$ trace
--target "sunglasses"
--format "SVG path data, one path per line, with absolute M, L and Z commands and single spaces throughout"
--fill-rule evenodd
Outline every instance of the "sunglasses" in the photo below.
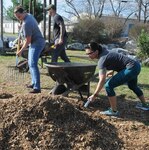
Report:
M 86 55 L 90 55 L 94 53 L 94 51 L 93 51 L 89 53 L 86 53 Z

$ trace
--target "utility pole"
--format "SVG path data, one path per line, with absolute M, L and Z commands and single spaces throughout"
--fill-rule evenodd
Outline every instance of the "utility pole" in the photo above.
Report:
M 43 3 L 43 13 L 44 11 L 43 16 L 43 35 L 46 40 L 46 13 L 45 9 L 47 5 L 46 2 L 46 0 L 44 0 Z
M 36 0 L 33 0 L 33 16 L 35 16 L 36 6 Z
M 0 0 L 0 25 L 1 23 L 0 30 L 0 42 L 2 43 L 2 47 L 1 47 L 3 51 L 3 0 Z
M 49 30 L 48 35 L 48 40 L 50 44 L 51 38 L 51 16 L 49 14 L 48 25 L 48 32 Z M 52 4 L 52 0 L 49 0 L 49 4 Z
M 57 0 L 54 0 L 54 4 L 56 7 L 57 9 Z
M 141 12 L 142 0 L 139 0 L 139 5 L 138 3 L 139 7 L 138 5 L 139 9 L 138 16 L 138 20 L 140 23 L 141 19 Z
M 32 13 L 32 0 L 29 0 L 29 13 L 33 14 Z
M 141 20 L 141 13 L 142 9 L 141 11 L 142 7 L 142 0 L 138 0 L 137 4 L 138 2 L 138 17 L 137 18 L 140 23 Z M 125 0 L 120 1 L 124 3 L 130 2 L 134 2 L 131 0 L 132 1 Z

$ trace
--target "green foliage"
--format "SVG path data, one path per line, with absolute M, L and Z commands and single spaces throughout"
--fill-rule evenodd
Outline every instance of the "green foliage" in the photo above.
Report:
M 35 11 L 35 15 L 34 15 L 38 23 L 43 20 L 43 6 L 41 2 L 37 1 L 36 2 Z M 13 6 L 10 6 L 7 11 L 7 18 L 14 20 L 17 20 L 14 16 L 13 12 L 15 7 L 18 5 L 19 5 L 18 0 L 11 0 L 13 4 Z M 29 4 L 30 0 L 24 0 L 23 2 L 23 6 L 26 11 L 29 12 Z
M 139 56 L 143 57 L 141 58 L 145 58 L 149 57 L 149 34 L 146 32 L 144 31 L 146 30 L 142 30 L 140 35 L 138 39 L 138 45 L 140 49 L 139 54 Z

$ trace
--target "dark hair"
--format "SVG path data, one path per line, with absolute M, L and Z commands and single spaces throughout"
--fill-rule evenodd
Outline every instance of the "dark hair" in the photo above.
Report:
M 20 5 L 18 6 L 16 6 L 15 10 L 14 8 L 14 13 L 19 13 L 17 12 L 21 13 L 24 13 L 25 12 L 24 8 Z
M 88 48 L 89 48 L 93 51 L 94 51 L 98 50 L 99 54 L 103 51 L 101 50 L 103 50 L 101 45 L 95 42 L 91 41 L 88 46 Z

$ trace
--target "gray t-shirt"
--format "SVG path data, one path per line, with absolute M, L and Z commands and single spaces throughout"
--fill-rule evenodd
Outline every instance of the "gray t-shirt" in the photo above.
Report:
M 126 68 L 130 68 L 133 67 L 136 62 L 136 61 L 122 54 L 114 52 L 110 52 L 105 49 L 104 48 L 101 54 L 100 53 L 100 58 L 98 62 L 98 65 L 99 69 L 103 69 L 116 71 L 118 72 Z
M 23 22 L 22 26 L 23 30 L 24 37 L 31 36 L 31 44 L 37 44 L 35 45 L 41 44 L 43 43 L 44 45 L 44 41 L 45 41 L 43 36 L 42 35 L 40 30 L 38 26 L 38 24 L 36 20 L 31 14 L 27 14 L 24 19 Z

